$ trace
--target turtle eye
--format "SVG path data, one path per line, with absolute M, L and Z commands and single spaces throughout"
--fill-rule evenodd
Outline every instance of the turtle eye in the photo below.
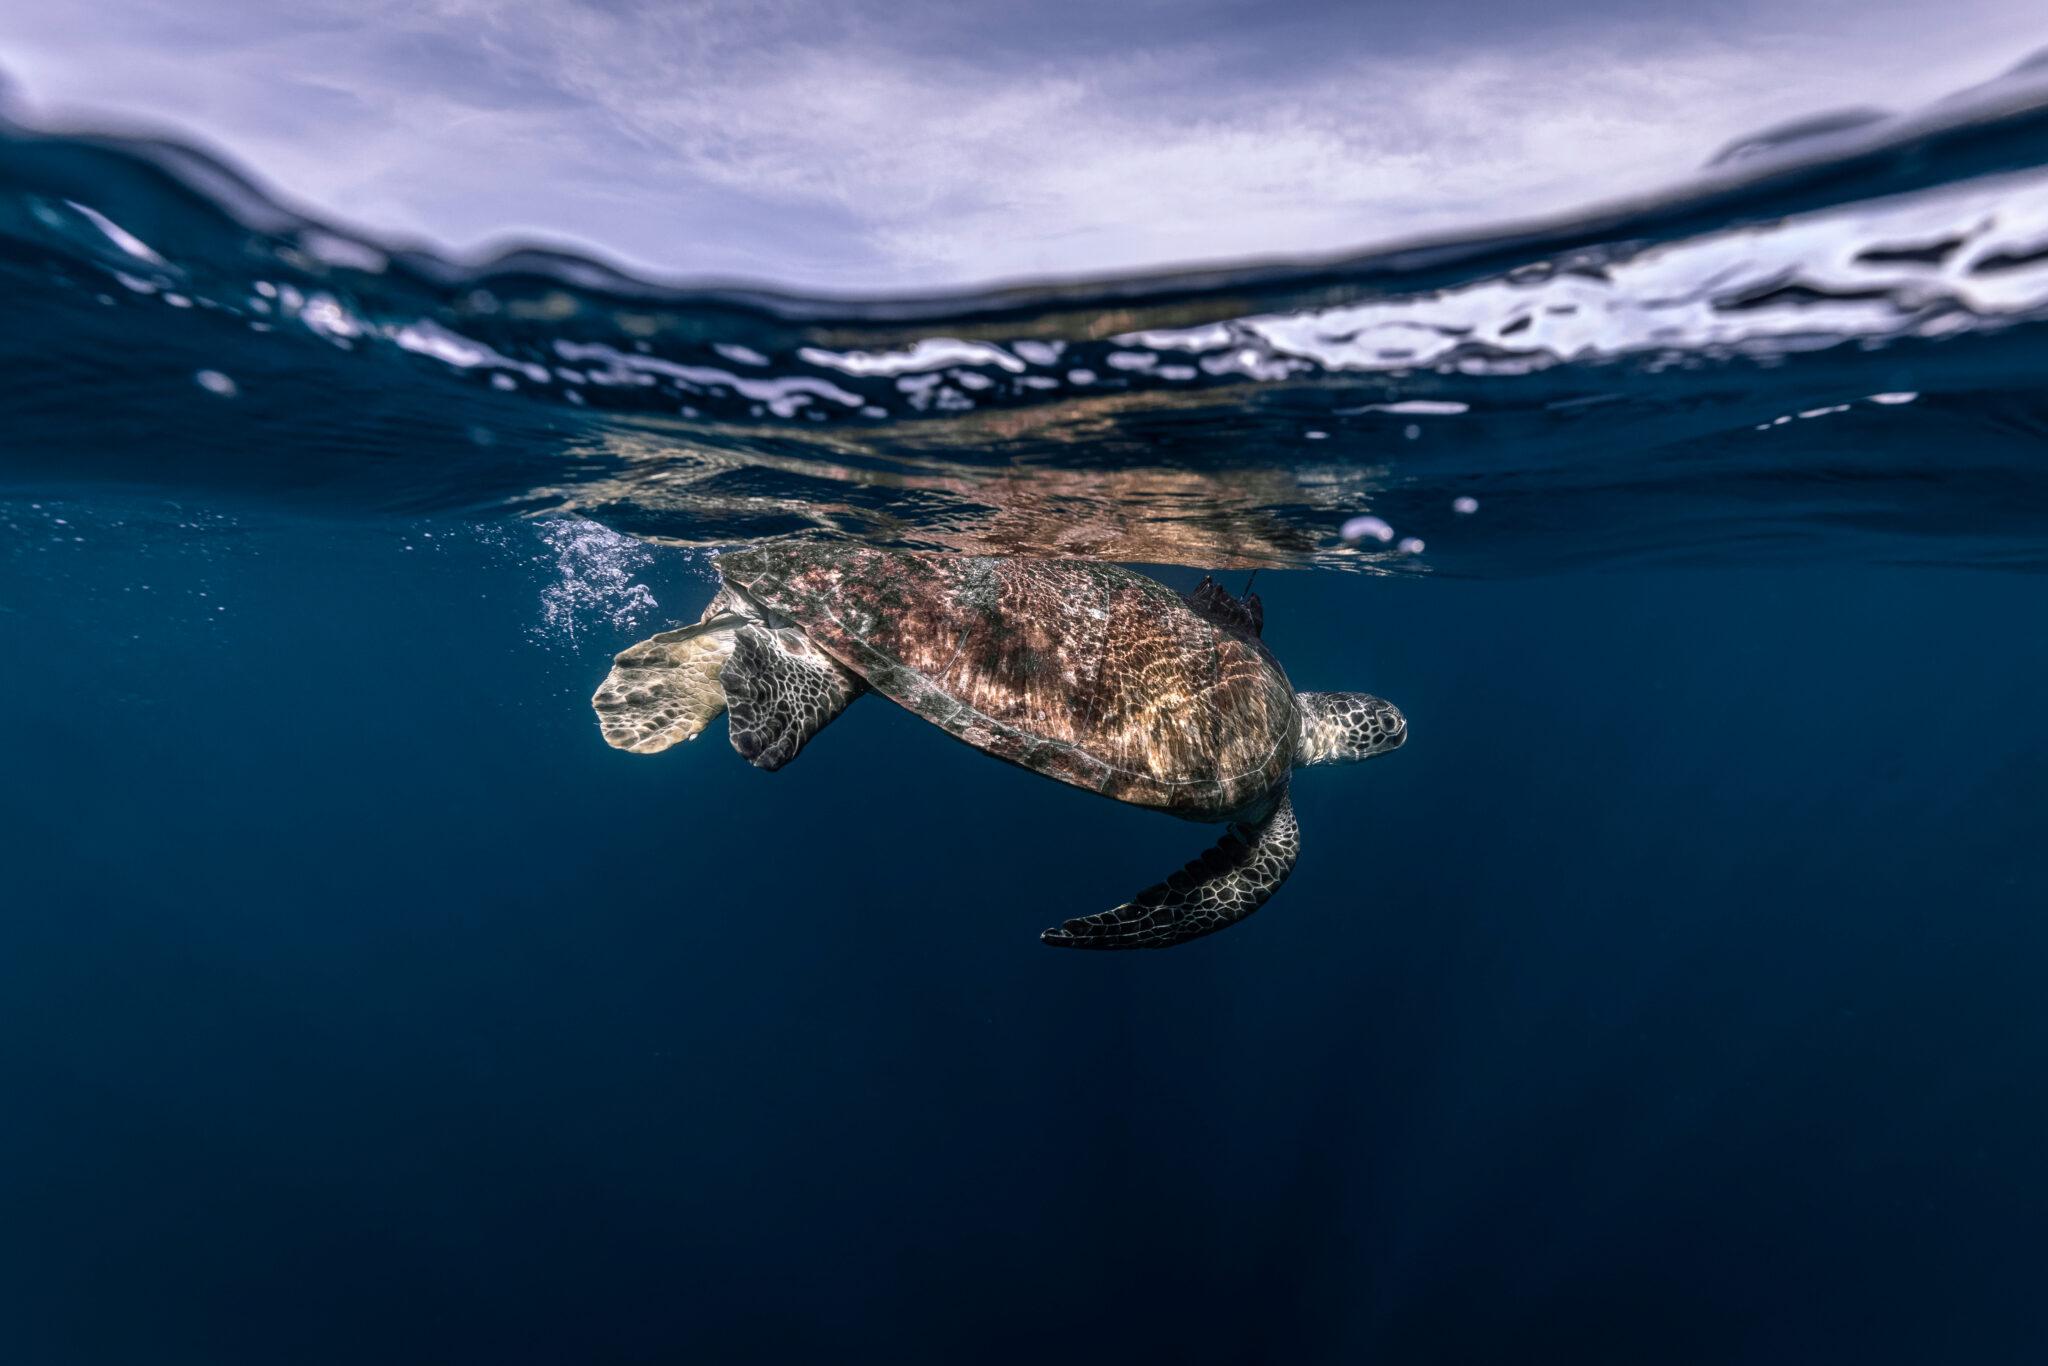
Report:
M 1355 741 L 1363 758 L 1390 752 L 1406 742 L 1406 717 L 1392 704 L 1378 698 L 1366 698 L 1356 718 Z

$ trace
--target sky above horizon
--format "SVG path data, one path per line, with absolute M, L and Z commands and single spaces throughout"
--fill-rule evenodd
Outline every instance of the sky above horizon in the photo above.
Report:
M 737 279 L 842 293 L 883 293 L 1239 259 L 1324 253 L 1549 213 L 1679 182 L 1727 142 L 1781 122 L 1851 105 L 1907 110 L 2000 74 L 2048 43 L 2048 12 L 2032 0 L 1864 0 L 1699 0 L 1683 5 L 1620 0 L 1437 0 L 1429 5 L 1242 3 L 1232 0 L 984 7 L 923 0 L 700 4 L 615 0 L 179 0 L 106 0 L 95 6 L 12 6 L 0 14 L 0 63 L 13 116 L 41 125 L 163 132 L 221 154 L 286 201 L 386 240 L 420 239 L 466 255 L 521 241 L 566 246 L 659 278 Z

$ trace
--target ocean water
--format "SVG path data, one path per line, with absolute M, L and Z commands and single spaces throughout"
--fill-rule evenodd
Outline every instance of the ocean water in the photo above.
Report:
M 2048 95 L 2037 67 L 1908 117 L 1755 139 L 1666 196 L 1349 258 L 879 301 L 654 284 L 544 251 L 461 264 L 312 223 L 178 144 L 7 126 L 0 146 L 0 1310 L 7 1364 L 435 1362 L 2027 1362 L 2045 1356 L 2048 1088 Z M 1304 851 L 1288 886 L 1241 926 L 1165 953 L 1058 954 L 1036 932 L 1127 899 L 1216 836 L 995 763 L 882 700 L 861 701 L 780 773 L 751 770 L 713 729 L 655 757 L 608 749 L 588 705 L 616 650 L 699 614 L 717 549 L 793 538 L 1127 562 L 1178 588 L 1258 570 L 1269 642 L 1299 687 L 1370 689 L 1406 711 L 1412 738 L 1397 755 L 1295 779 Z

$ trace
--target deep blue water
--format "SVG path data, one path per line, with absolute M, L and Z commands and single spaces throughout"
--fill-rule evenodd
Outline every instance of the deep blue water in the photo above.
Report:
M 2048 153 L 2035 104 L 1923 119 L 1688 199 L 1410 257 L 946 300 L 852 302 L 657 288 L 556 259 L 464 268 L 320 234 L 177 149 L 13 129 L 0 149 L 0 412 L 0 1360 L 28 1365 L 389 1361 L 2034 1362 L 2048 1352 L 2048 1088 L 2048 448 Z M 996 764 L 881 700 L 863 700 L 782 773 L 749 769 L 722 734 L 649 758 L 606 748 L 587 705 L 615 650 L 697 613 L 713 589 L 705 549 L 785 536 L 1124 560 L 1188 589 L 1205 569 L 1260 567 L 1269 641 L 1300 687 L 1372 689 L 1408 713 L 1408 747 L 1368 766 L 1298 775 L 1303 858 L 1274 903 L 1231 931 L 1161 954 L 1052 953 L 1040 928 L 1127 899 L 1215 836 Z

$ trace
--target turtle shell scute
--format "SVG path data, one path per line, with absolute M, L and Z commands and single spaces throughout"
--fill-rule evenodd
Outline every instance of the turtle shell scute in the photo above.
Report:
M 1257 635 L 1194 610 L 1182 595 L 1122 567 L 1089 562 L 960 556 L 845 546 L 799 545 L 758 548 L 722 556 L 715 562 L 726 581 L 804 628 L 811 639 L 883 694 L 966 743 L 1003 760 L 1119 800 L 1199 819 L 1215 819 L 1256 806 L 1286 779 L 1299 720 L 1292 687 Z

